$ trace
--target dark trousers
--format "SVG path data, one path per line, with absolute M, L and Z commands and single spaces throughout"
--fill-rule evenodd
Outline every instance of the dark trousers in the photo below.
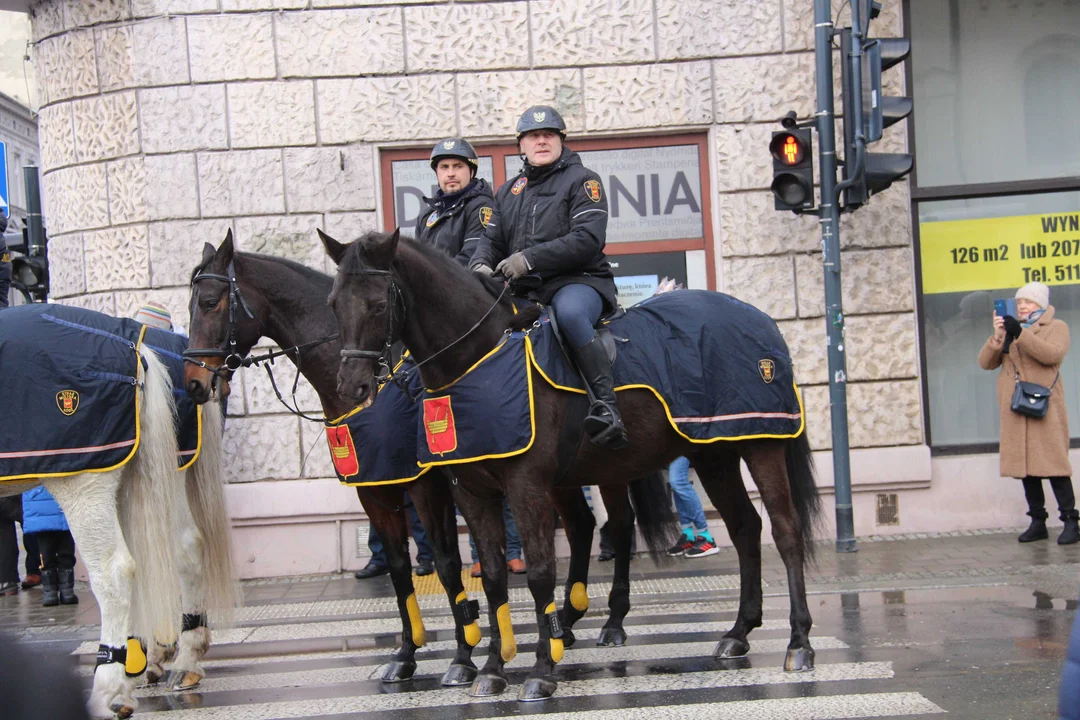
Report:
M 419 517 L 414 505 L 406 492 L 405 497 L 405 507 L 407 511 L 413 537 L 417 545 L 417 563 L 429 563 L 433 562 L 434 555 Z M 389 563 L 385 551 L 383 541 L 376 531 L 374 525 L 369 525 L 369 531 L 368 546 L 371 553 L 369 564 L 379 567 L 386 567 Z
M 560 330 L 575 350 L 582 348 L 592 339 L 595 333 L 594 329 L 603 311 L 603 300 L 599 292 L 589 285 L 574 283 L 561 288 L 552 296 L 551 304 L 554 309 Z
M 23 543 L 27 553 L 25 561 L 25 576 L 36 575 L 40 573 L 40 551 L 37 539 L 37 533 L 31 533 L 27 534 L 24 530 L 23 539 Z
M 41 571 L 54 570 L 68 570 L 73 569 L 76 563 L 75 552 L 75 544 L 70 531 L 63 530 L 61 531 L 44 531 L 31 535 L 36 537 L 40 551 Z
M 18 569 L 18 558 L 19 550 L 15 526 L 15 522 L 22 523 L 22 500 L 21 495 L 14 495 L 0 498 L 0 583 L 19 582 Z
M 1049 480 L 1057 501 L 1061 520 L 1076 519 L 1078 514 L 1075 506 L 1075 496 L 1070 477 L 1051 477 Z M 1045 509 L 1045 496 L 1041 478 L 1029 476 L 1022 479 L 1026 499 L 1029 506 L 1029 515 L 1034 519 L 1045 519 L 1049 516 Z

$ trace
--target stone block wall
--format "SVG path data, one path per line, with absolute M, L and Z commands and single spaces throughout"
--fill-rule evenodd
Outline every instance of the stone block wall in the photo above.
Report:
M 47 221 L 52 240 L 53 292 L 56 300 L 125 315 L 145 299 L 162 300 L 186 326 L 187 277 L 205 242 L 218 243 L 230 227 L 241 249 L 278 254 L 329 271 L 313 229 L 350 237 L 377 226 L 378 146 L 423 143 L 457 133 L 476 140 L 510 138 L 518 114 L 530 103 L 558 105 L 576 136 L 708 129 L 712 137 L 717 273 L 723 289 L 773 314 L 789 340 L 804 393 L 813 445 L 829 447 L 820 232 L 816 221 L 773 211 L 768 141 L 779 116 L 791 108 L 806 117 L 814 107 L 812 3 L 807 0 L 664 0 L 447 2 L 430 0 L 43 0 L 33 4 L 33 60 L 39 80 L 40 125 Z M 852 445 L 861 447 L 920 444 L 923 436 L 916 339 L 910 209 L 906 183 L 900 183 L 842 222 L 845 309 L 848 328 Z M 280 411 L 259 375 L 249 371 L 238 385 L 229 432 L 233 482 L 298 479 L 303 458 L 317 439 L 311 429 Z M 874 28 L 876 35 L 901 34 L 900 0 L 888 0 Z M 329 468 L 319 447 L 302 470 L 303 477 L 327 477 Z M 891 129 L 886 145 L 906 145 L 903 127 Z M 833 1 L 843 25 L 846 2 Z

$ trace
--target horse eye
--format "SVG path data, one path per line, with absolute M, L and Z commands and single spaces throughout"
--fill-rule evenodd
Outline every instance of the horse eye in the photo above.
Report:
M 373 309 L 373 313 L 379 315 L 383 314 L 387 311 L 388 305 L 386 301 L 381 301 L 375 305 Z

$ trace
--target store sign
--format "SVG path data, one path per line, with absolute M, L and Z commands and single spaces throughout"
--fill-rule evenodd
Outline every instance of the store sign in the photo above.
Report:
M 426 208 L 423 198 L 433 196 L 439 190 L 435 173 L 431 167 L 428 159 L 396 161 L 392 162 L 392 178 L 394 202 L 395 223 L 406 236 L 412 236 L 418 218 Z M 489 184 L 493 184 L 493 166 L 491 157 L 480 157 L 477 176 L 486 180 Z
M 1053 213 L 1044 214 L 922 223 L 920 229 L 923 293 L 932 294 L 1019 287 L 1034 280 L 1049 285 L 1080 284 L 1080 213 Z
M 695 145 L 681 145 L 579 152 L 582 163 L 600 176 L 607 194 L 609 209 L 607 242 L 635 242 L 700 238 L 704 236 L 704 222 L 700 173 L 699 147 Z M 505 163 L 507 177 L 511 178 L 521 171 L 522 162 L 517 156 L 506 156 Z

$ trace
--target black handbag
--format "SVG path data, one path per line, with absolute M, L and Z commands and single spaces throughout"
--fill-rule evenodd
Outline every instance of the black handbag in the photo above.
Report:
M 1056 374 L 1054 381 L 1049 388 L 1035 383 L 1020 381 L 1018 374 L 1014 368 L 1015 385 L 1011 403 L 1011 410 L 1019 414 L 1034 418 L 1043 418 L 1047 414 L 1051 392 L 1059 378 L 1060 373 Z

